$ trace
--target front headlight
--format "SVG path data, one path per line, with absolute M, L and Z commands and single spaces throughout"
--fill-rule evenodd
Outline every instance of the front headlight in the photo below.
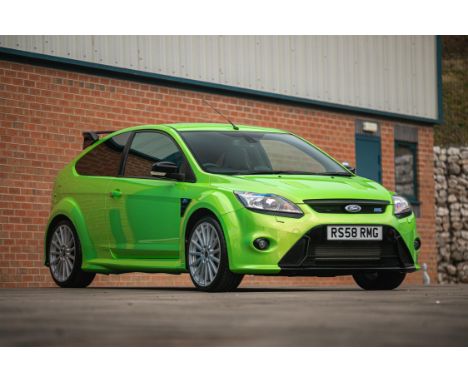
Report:
M 411 215 L 412 211 L 410 203 L 404 198 L 400 196 L 392 196 L 394 208 L 394 215 L 398 217 L 399 218 L 405 217 Z
M 234 193 L 241 202 L 246 208 L 260 212 L 293 217 L 299 217 L 303 215 L 302 210 L 296 205 L 290 201 L 280 196 L 273 194 L 261 194 L 250 192 L 235 191 Z

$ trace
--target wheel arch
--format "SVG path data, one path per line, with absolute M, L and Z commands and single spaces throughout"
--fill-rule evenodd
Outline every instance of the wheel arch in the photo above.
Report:
M 65 219 L 71 222 L 77 233 L 79 239 L 82 252 L 82 267 L 86 263 L 88 258 L 95 257 L 95 249 L 94 249 L 90 239 L 83 214 L 76 201 L 71 198 L 64 198 L 54 207 L 50 215 L 50 217 L 46 227 L 44 239 L 44 265 L 48 266 L 48 260 L 47 248 L 52 227 L 61 219 Z
M 189 234 L 196 222 L 202 218 L 205 217 L 209 216 L 214 218 L 219 222 L 221 221 L 220 220 L 215 213 L 210 209 L 205 207 L 201 207 L 193 211 L 190 216 L 189 216 L 185 225 L 184 234 L 183 236 L 186 243 Z
M 182 255 L 181 260 L 186 268 L 186 247 L 188 239 L 188 236 L 196 222 L 203 217 L 210 216 L 216 220 L 220 225 L 223 231 L 225 241 L 227 246 L 229 263 L 231 267 L 232 262 L 230 254 L 232 251 L 231 241 L 233 234 L 232 230 L 237 226 L 228 222 L 230 216 L 231 219 L 233 214 L 227 213 L 221 214 L 212 206 L 203 205 L 196 208 L 191 211 L 186 218 L 181 237 L 182 238 L 180 252 Z

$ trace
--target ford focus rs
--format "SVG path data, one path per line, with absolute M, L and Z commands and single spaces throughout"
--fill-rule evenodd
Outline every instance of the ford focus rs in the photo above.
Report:
M 132 127 L 105 135 L 93 132 L 84 133 L 86 148 L 59 173 L 53 190 L 52 207 L 45 237 L 45 261 L 55 282 L 61 287 L 84 287 L 90 284 L 97 273 L 110 274 L 129 272 L 158 272 L 178 274 L 188 272 L 195 286 L 202 291 L 232 291 L 240 284 L 244 275 L 325 276 L 352 275 L 358 285 L 367 290 L 394 289 L 400 285 L 408 272 L 417 271 L 420 241 L 416 228 L 415 217 L 408 202 L 376 182 L 357 176 L 349 166 L 341 164 L 312 144 L 288 132 L 276 129 L 216 124 L 175 124 Z

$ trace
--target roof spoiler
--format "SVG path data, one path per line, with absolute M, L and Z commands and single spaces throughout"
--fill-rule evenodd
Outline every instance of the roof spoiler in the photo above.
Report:
M 83 150 L 97 141 L 99 140 L 99 135 L 104 135 L 109 134 L 115 132 L 113 131 L 87 131 L 82 133 L 83 137 Z

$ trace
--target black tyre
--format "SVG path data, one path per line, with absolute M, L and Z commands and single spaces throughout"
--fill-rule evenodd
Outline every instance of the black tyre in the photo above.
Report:
M 239 285 L 243 279 L 243 275 L 230 272 L 225 239 L 221 226 L 217 220 L 208 216 L 197 221 L 190 232 L 186 242 L 186 262 L 193 284 L 200 290 L 208 292 L 226 292 L 235 290 Z
M 362 288 L 366 290 L 392 290 L 396 288 L 401 285 L 405 278 L 407 274 L 401 272 L 393 271 L 380 271 L 376 272 L 364 272 L 358 273 L 353 275 L 355 282 Z
M 64 219 L 57 222 L 50 228 L 47 244 L 47 257 L 49 261 L 49 269 L 55 283 L 61 287 L 68 288 L 82 288 L 88 286 L 94 279 L 96 273 L 85 272 L 81 269 L 82 261 L 82 252 L 79 238 L 73 225 L 68 219 Z

